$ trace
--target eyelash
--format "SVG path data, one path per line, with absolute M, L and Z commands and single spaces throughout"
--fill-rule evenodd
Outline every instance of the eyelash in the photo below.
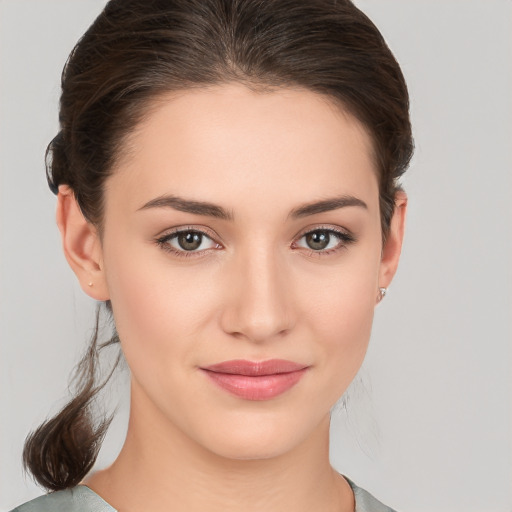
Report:
M 309 256 L 317 257 L 321 257 L 335 253 L 346 248 L 357 241 L 353 235 L 347 232 L 330 227 L 324 227 L 320 226 L 316 228 L 303 233 L 298 237 L 298 241 L 309 234 L 317 232 L 324 232 L 330 235 L 334 235 L 340 242 L 336 247 L 326 250 L 315 250 L 303 248 Z M 213 238 L 206 232 L 196 228 L 190 227 L 182 229 L 178 229 L 155 240 L 156 244 L 165 251 L 170 253 L 180 258 L 197 257 L 205 257 L 205 252 L 213 249 L 205 249 L 201 251 L 192 251 L 178 250 L 169 245 L 169 241 L 184 233 L 194 233 L 208 238 L 213 241 Z M 213 250 L 217 250 L 215 247 Z

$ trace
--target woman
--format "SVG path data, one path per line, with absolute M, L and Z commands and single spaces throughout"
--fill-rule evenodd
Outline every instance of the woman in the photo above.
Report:
M 413 154 L 407 91 L 400 69 L 376 27 L 351 2 L 220 0 L 156 1 L 112 0 L 73 50 L 63 74 L 59 132 L 48 147 L 48 183 L 57 196 L 57 218 L 66 258 L 86 293 L 106 305 L 116 325 L 111 342 L 119 342 L 131 372 L 131 405 L 128 432 L 123 449 L 111 468 L 89 475 L 108 423 L 90 418 L 90 406 L 102 383 L 94 381 L 98 345 L 96 333 L 80 369 L 83 382 L 75 399 L 28 438 L 24 463 L 43 486 L 55 492 L 18 507 L 18 511 L 63 509 L 70 510 L 268 510 L 369 511 L 390 510 L 330 466 L 328 450 L 330 411 L 357 373 L 367 348 L 375 305 L 382 299 L 399 263 L 407 200 L 397 183 Z

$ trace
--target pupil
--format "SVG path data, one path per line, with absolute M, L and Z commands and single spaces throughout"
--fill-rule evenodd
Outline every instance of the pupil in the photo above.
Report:
M 183 249 L 188 250 L 193 250 L 198 248 L 201 244 L 202 235 L 199 233 L 187 232 L 178 236 L 178 240 L 179 244 Z
M 316 231 L 305 236 L 308 244 L 312 249 L 319 250 L 323 249 L 329 244 L 330 238 L 328 231 Z

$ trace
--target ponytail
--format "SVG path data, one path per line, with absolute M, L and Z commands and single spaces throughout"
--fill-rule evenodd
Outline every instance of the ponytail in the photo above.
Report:
M 92 406 L 97 395 L 106 385 L 118 365 L 121 355 L 120 351 L 111 370 L 102 382 L 96 383 L 99 364 L 99 352 L 104 348 L 118 342 L 119 339 L 115 330 L 111 339 L 102 344 L 98 345 L 101 304 L 97 306 L 95 326 L 87 351 L 75 369 L 73 378 L 76 388 L 75 396 L 57 415 L 47 420 L 28 436 L 25 442 L 23 454 L 23 467 L 32 474 L 37 483 L 48 490 L 55 491 L 75 486 L 84 478 L 94 465 L 103 440 L 113 416 L 101 418 L 99 422 L 94 419 Z M 111 311 L 110 303 L 106 302 L 107 309 Z

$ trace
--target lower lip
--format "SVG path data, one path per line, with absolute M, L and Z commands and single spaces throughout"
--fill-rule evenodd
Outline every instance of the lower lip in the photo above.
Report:
M 204 373 L 216 384 L 233 395 L 248 400 L 267 400 L 278 396 L 285 392 L 297 384 L 305 373 L 307 368 L 299 370 L 285 373 L 257 376 L 251 376 L 236 374 L 230 374 L 203 370 Z

